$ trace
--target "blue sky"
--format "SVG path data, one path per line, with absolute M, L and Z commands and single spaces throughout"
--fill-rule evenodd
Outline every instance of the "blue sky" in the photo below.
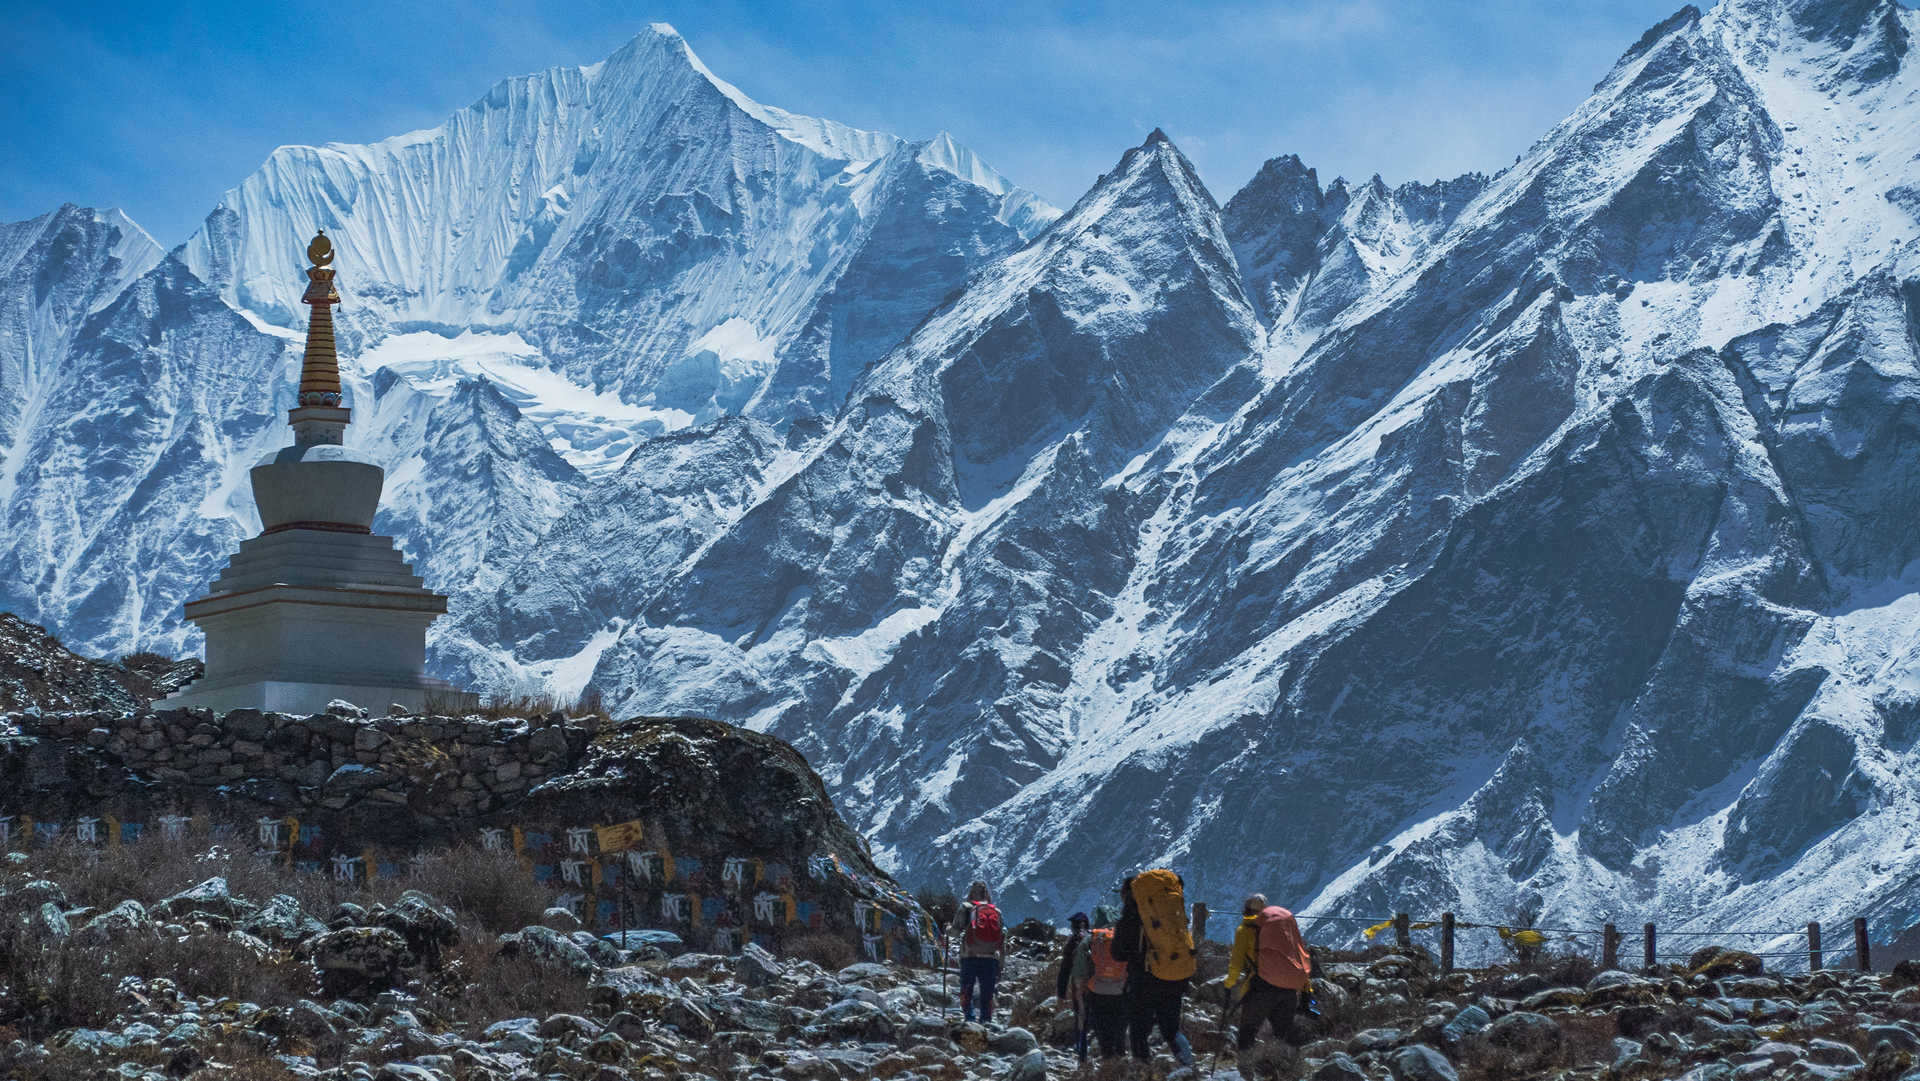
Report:
M 65 201 L 123 208 L 167 246 L 185 239 L 221 196 L 281 143 L 364 142 L 435 124 L 507 75 L 601 59 L 653 20 L 672 22 L 713 70 L 764 103 L 920 139 L 945 128 L 1014 180 L 1065 206 L 1156 125 L 1172 135 L 1223 202 L 1269 157 L 1296 152 L 1326 180 L 1379 173 L 1392 182 L 1500 168 L 1568 112 L 1642 31 L 1680 6 L 1680 0 L 1426 0 L 1314 0 L 989 4 L 755 3 L 727 0 L 506 2 L 451 6 L 390 3 L 9 3 L 0 63 L 0 221 L 35 216 Z

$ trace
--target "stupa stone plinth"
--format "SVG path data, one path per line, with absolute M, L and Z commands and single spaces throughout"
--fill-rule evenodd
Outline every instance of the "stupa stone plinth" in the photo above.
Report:
M 321 233 L 309 248 L 309 328 L 296 407 L 288 413 L 295 443 L 265 456 L 249 473 L 263 532 L 243 544 L 205 596 L 186 604 L 185 613 L 206 635 L 206 673 L 156 708 L 206 707 L 219 711 L 247 707 L 293 713 L 319 713 L 334 698 L 377 709 L 396 703 L 418 712 L 431 692 L 452 690 L 447 684 L 424 676 L 426 629 L 446 608 L 446 597 L 427 590 L 389 538 L 372 533 L 385 471 L 343 444 L 352 412 L 343 406 L 330 309 L 336 303 L 331 243 Z

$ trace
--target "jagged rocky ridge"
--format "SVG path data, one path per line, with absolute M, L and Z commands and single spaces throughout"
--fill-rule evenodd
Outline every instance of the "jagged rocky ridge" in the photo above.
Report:
M 1868 913 L 1884 929 L 1911 923 L 1913 859 L 1896 824 L 1911 816 L 1913 601 L 1905 463 L 1915 384 L 1913 14 L 1893 3 L 1726 0 L 1709 13 L 1685 8 L 1633 45 L 1582 106 L 1505 171 L 1430 185 L 1331 184 L 1280 158 L 1220 210 L 1167 139 L 1149 138 L 1045 234 L 980 256 L 868 342 L 862 368 L 815 368 L 817 410 L 776 410 L 709 395 L 731 417 L 627 449 L 611 431 L 705 415 L 693 398 L 551 400 L 527 388 L 530 356 L 590 388 L 655 394 L 687 373 L 675 361 L 614 373 L 536 308 L 462 298 L 443 268 L 380 270 L 357 347 L 392 374 L 359 389 L 404 416 L 465 393 L 432 472 L 417 449 L 397 457 L 393 490 L 461 506 L 443 471 L 457 464 L 521 501 L 500 522 L 455 527 L 443 558 L 417 518 L 398 531 L 434 581 L 463 585 L 434 642 L 440 672 L 502 688 L 531 678 L 600 689 L 624 708 L 705 712 L 778 733 L 806 749 L 885 863 L 915 877 L 964 879 L 983 867 L 1024 903 L 1076 906 L 1123 867 L 1172 861 L 1215 903 L 1256 882 L 1308 909 L 1377 916 L 1414 903 L 1488 921 L 1689 918 L 1712 924 L 1778 911 L 1782 925 Z M 225 548 L 239 472 L 206 491 L 199 440 L 173 458 L 145 449 L 73 490 L 126 499 L 207 542 L 101 562 L 133 541 L 65 545 L 49 500 L 4 576 L 70 637 L 123 643 L 134 627 L 164 627 Z M 94 319 L 130 342 L 145 311 L 188 308 L 265 335 L 295 277 L 286 251 L 253 293 L 208 255 L 158 266 Z M 98 460 L 73 432 L 8 452 L 24 475 Z M 413 145 L 458 143 L 459 125 L 324 162 L 318 175 L 361 175 Z M 259 214 L 306 168 L 290 153 L 246 190 Z M 534 258 L 527 281 L 564 292 L 548 251 L 598 257 L 584 232 Z M 761 110 L 799 146 L 873 144 Z M 92 398 L 53 409 L 83 432 L 127 426 Z M 637 330 L 611 301 L 567 316 L 609 338 Z M 973 187 L 1003 203 L 968 229 L 1022 228 L 990 181 Z M 482 366 L 499 394 L 459 389 Z

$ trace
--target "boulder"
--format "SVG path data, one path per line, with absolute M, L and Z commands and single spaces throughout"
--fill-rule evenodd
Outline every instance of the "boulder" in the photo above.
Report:
M 1017 1056 L 1024 1055 L 1039 1047 L 1039 1041 L 1028 1029 L 1017 1027 L 1011 1027 L 992 1034 L 988 1042 L 989 1049 L 997 1053 Z
M 676 994 L 668 1000 L 660 1015 L 663 1022 L 677 1030 L 682 1036 L 697 1040 L 705 1040 L 712 1037 L 714 1030 L 712 1019 L 706 1011 L 683 995 Z
M 736 977 L 748 988 L 765 988 L 786 982 L 789 978 L 785 969 L 771 953 L 757 943 L 748 943 L 742 950 L 734 965 Z
M 258 907 L 231 894 L 226 878 L 217 876 L 208 879 L 191 888 L 164 899 L 152 907 L 151 914 L 158 919 L 171 922 L 188 922 L 199 916 L 211 916 L 230 921 L 238 921 L 254 913 Z
M 1035 1047 L 1021 1055 L 1013 1064 L 1006 1076 L 1007 1081 L 1047 1081 L 1047 1060 L 1044 1052 Z
M 238 924 L 239 929 L 265 941 L 283 946 L 290 946 L 328 930 L 327 926 L 304 912 L 298 900 L 287 894 L 278 894 Z
M 847 999 L 829 1006 L 818 1014 L 806 1030 L 808 1037 L 816 1039 L 851 1039 L 863 1041 L 878 1041 L 890 1039 L 896 1024 L 878 1005 L 858 999 Z
M 1311 1081 L 1367 1081 L 1367 1074 L 1354 1059 L 1344 1052 L 1335 1052 L 1324 1060 L 1321 1064 L 1310 1076 Z
M 1463 1042 L 1485 1030 L 1491 1023 L 1491 1017 L 1485 1009 L 1476 1004 L 1469 1004 L 1458 1011 L 1441 1028 L 1438 1038 L 1442 1046 L 1451 1049 L 1459 1047 Z
M 33 909 L 22 916 L 22 923 L 31 936 L 47 939 L 59 940 L 67 938 L 71 933 L 70 923 L 60 907 L 50 902 L 40 904 L 37 909 Z
M 365 997 L 397 985 L 405 971 L 414 965 L 416 960 L 402 937 L 390 929 L 378 927 L 350 927 L 328 932 L 312 940 L 306 947 L 319 977 L 322 990 L 330 995 L 346 997 Z
M 1486 1038 L 1490 1044 L 1509 1053 L 1521 1070 L 1536 1070 L 1544 1068 L 1557 1060 L 1564 1042 L 1564 1036 L 1558 1023 L 1551 1018 L 1534 1012 L 1520 1011 L 1501 1017 L 1487 1030 Z
M 373 919 L 375 925 L 391 930 L 402 937 L 416 956 L 431 963 L 437 961 L 443 949 L 454 944 L 458 938 L 458 926 L 451 909 L 424 892 L 410 889 Z
M 1442 1053 L 1428 1046 L 1416 1044 L 1399 1049 L 1390 1060 L 1390 1068 L 1393 1081 L 1458 1081 L 1458 1074 Z
M 543 965 L 565 968 L 582 973 L 591 973 L 598 967 L 584 948 L 562 933 L 548 927 L 533 925 L 516 932 L 503 935 L 498 939 L 499 953 L 503 956 L 523 956 Z

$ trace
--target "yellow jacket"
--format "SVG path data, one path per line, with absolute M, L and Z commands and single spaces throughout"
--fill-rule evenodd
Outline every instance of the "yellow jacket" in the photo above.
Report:
M 1254 975 L 1257 970 L 1258 938 L 1258 916 L 1245 916 L 1236 931 L 1231 949 L 1225 986 L 1230 990 L 1236 987 L 1243 979 Z

